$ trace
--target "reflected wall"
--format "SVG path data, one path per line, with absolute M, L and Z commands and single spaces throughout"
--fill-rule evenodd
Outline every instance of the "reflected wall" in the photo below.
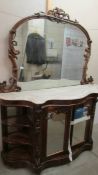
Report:
M 46 19 L 36 19 L 26 22 L 19 27 L 16 33 L 16 37 L 15 40 L 17 41 L 18 45 L 19 46 L 15 46 L 20 50 L 20 53 L 17 60 L 18 70 L 18 80 L 21 82 L 25 82 L 42 79 L 50 79 L 55 80 L 59 79 L 72 80 L 76 81 L 72 84 L 75 85 L 80 84 L 80 80 L 82 79 L 83 66 L 84 62 L 84 55 L 85 49 L 87 46 L 87 39 L 83 32 L 80 29 L 73 25 L 69 24 L 63 24 L 55 22 L 50 21 Z

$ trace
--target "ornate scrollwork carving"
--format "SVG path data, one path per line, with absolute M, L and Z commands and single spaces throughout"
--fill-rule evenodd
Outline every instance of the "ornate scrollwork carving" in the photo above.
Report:
M 2 93 L 2 88 L 3 90 L 6 85 L 6 81 L 2 81 L 4 82 L 0 83 L 0 89 Z
M 65 11 L 59 8 L 56 8 L 52 10 L 49 10 L 47 14 L 53 16 L 57 18 L 66 19 L 70 20 L 69 14 L 65 13 Z
M 36 16 L 41 16 L 42 14 L 42 16 L 46 14 L 44 12 L 41 12 L 33 14 Z
M 86 82 L 86 84 L 91 83 L 93 83 L 94 80 L 92 76 L 91 75 L 88 79 L 87 76 L 87 74 L 86 74 L 88 67 L 87 66 L 90 58 L 91 52 L 91 45 L 92 41 L 90 40 L 88 40 L 88 46 L 89 47 L 85 48 L 84 59 L 85 63 L 84 61 L 83 72 L 83 74 L 81 84 L 85 84 Z
M 17 74 L 18 70 L 17 65 L 15 61 L 16 58 L 17 60 L 17 56 L 20 52 L 20 51 L 15 49 L 14 47 L 17 46 L 17 41 L 15 41 L 16 31 L 12 30 L 11 30 L 9 34 L 9 45 L 8 54 L 10 61 L 11 59 L 12 67 L 12 76 L 9 80 L 9 84 L 8 86 L 6 81 L 5 81 L 2 83 L 0 83 L 0 92 L 7 92 L 16 91 L 20 91 L 21 89 L 21 88 L 17 86 Z
M 16 33 L 17 32 L 12 30 L 10 31 L 9 42 L 9 55 L 10 59 L 16 58 L 17 60 L 17 55 L 21 54 L 20 53 L 20 51 L 15 49 L 14 47 L 17 46 L 17 41 L 15 41 Z M 13 57 L 12 58 L 12 56 L 13 56 Z
M 35 113 L 35 138 L 36 142 L 35 147 L 35 154 L 34 152 L 35 158 L 35 167 L 38 168 L 40 167 L 40 163 L 41 153 L 40 147 L 41 149 L 41 143 L 40 139 L 41 135 L 41 120 L 42 110 L 41 109 L 37 109 L 37 111 Z
M 89 83 L 93 83 L 94 80 L 92 76 L 91 76 L 87 78 L 87 82 Z

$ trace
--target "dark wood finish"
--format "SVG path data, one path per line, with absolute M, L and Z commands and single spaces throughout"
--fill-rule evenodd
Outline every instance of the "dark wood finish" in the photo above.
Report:
M 51 22 L 64 23 L 68 23 L 73 25 L 80 29 L 85 35 L 87 38 L 87 48 L 85 48 L 84 59 L 83 71 L 82 75 L 82 79 L 80 81 L 81 85 L 82 84 L 92 83 L 93 82 L 93 78 L 90 76 L 91 77 L 87 78 L 87 67 L 91 52 L 91 42 L 92 42 L 88 33 L 85 28 L 78 23 L 76 19 L 75 21 L 70 20 L 70 19 L 69 15 L 62 10 L 63 9 L 56 8 L 52 10 L 50 10 L 46 13 L 48 14 L 42 13 L 44 12 L 33 14 L 35 15 L 29 16 L 27 17 L 22 19 L 15 24 L 12 28 L 9 33 L 9 47 L 8 54 L 10 61 L 11 59 L 12 67 L 12 76 L 9 80 L 9 86 L 5 81 L 1 83 L 0 84 L 0 92 L 5 92 L 20 91 L 21 89 L 22 88 L 17 86 L 18 72 L 17 64 L 16 63 L 17 55 L 19 55 L 20 51 L 15 49 L 15 45 L 16 47 L 18 43 L 15 40 L 16 32 L 18 28 L 19 27 L 24 23 L 30 20 L 35 19 L 47 19 L 53 21 Z
M 2 133 L 3 149 L 1 154 L 3 160 L 6 165 L 15 168 L 21 168 L 26 167 L 38 174 L 44 169 L 52 166 L 56 166 L 65 164 L 70 162 L 69 155 L 68 145 L 69 139 L 72 140 L 73 134 L 73 130 L 71 130 L 70 125 L 70 124 L 73 119 L 74 110 L 81 106 L 88 106 L 88 115 L 90 115 L 90 119 L 87 122 L 84 135 L 84 141 L 71 147 L 72 151 L 72 158 L 75 159 L 82 152 L 87 150 L 91 150 L 93 145 L 92 136 L 93 118 L 94 120 L 95 107 L 97 100 L 97 98 L 98 94 L 91 94 L 81 99 L 73 100 L 55 100 L 47 101 L 46 103 L 39 105 L 34 104 L 27 101 L 12 101 L 0 100 L 1 106 Z M 49 112 L 58 113 L 62 113 L 66 114 L 65 117 L 65 126 L 63 146 L 63 150 L 54 154 L 47 156 L 47 126 L 48 128 L 47 117 Z M 16 107 L 16 114 L 11 116 L 8 115 L 8 110 L 6 109 L 10 107 Z M 17 129 L 13 132 L 13 127 Z
M 42 104 L 35 104 L 31 102 L 22 100 L 18 101 L 14 101 L 4 100 L 0 99 L 1 109 L 2 134 L 2 139 L 3 147 L 1 155 L 3 160 L 6 165 L 15 168 L 27 168 L 34 172 L 38 174 L 44 169 L 52 166 L 56 166 L 65 164 L 70 162 L 68 145 L 70 140 L 72 152 L 72 159 L 75 159 L 81 153 L 86 150 L 91 150 L 93 145 L 92 134 L 94 116 L 97 99 L 98 94 L 93 93 L 81 99 L 73 100 L 50 100 Z M 43 12 L 32 15 L 22 19 L 15 24 L 12 28 L 9 33 L 9 49 L 8 54 L 12 64 L 12 76 L 9 81 L 9 86 L 6 82 L 0 83 L 0 92 L 5 92 L 20 91 L 22 87 L 18 87 L 17 84 L 18 70 L 16 62 L 17 56 L 20 54 L 19 50 L 16 50 L 15 47 L 18 43 L 15 40 L 16 33 L 18 28 L 24 23 L 30 20 L 35 19 L 47 19 L 53 22 L 61 23 L 63 24 L 68 23 L 79 28 L 83 32 L 87 39 L 87 48 L 85 48 L 83 69 L 82 78 L 80 81 L 81 84 L 93 83 L 93 79 L 91 76 L 87 79 L 87 67 L 91 52 L 91 40 L 89 35 L 85 28 L 79 24 L 76 20 L 74 21 L 70 20 L 70 16 L 61 9 L 57 8 L 56 9 L 47 11 L 47 14 L 43 13 Z M 57 114 L 60 113 L 64 113 L 65 117 L 65 123 L 64 127 L 65 127 L 64 133 L 63 144 L 63 150 L 53 154 L 47 156 L 47 132 L 48 124 L 47 119 L 48 113 L 53 113 Z M 84 136 L 84 141 L 80 143 L 73 146 L 72 145 L 73 132 L 74 126 L 70 125 L 72 120 L 74 120 L 74 110 L 81 106 L 88 106 L 88 115 L 90 115 L 90 119 L 86 123 L 85 131 Z M 16 107 L 16 113 L 12 115 L 8 115 L 8 107 Z

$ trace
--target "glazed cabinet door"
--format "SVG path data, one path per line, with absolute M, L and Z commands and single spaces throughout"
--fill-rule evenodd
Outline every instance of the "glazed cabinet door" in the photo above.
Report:
M 45 164 L 44 166 L 56 165 L 65 163 L 70 161 L 70 158 L 69 153 L 70 155 L 69 149 L 69 145 L 70 127 L 71 113 L 72 113 L 71 109 L 65 106 L 61 106 L 57 105 L 54 106 L 50 105 L 52 106 L 48 106 L 43 109 L 43 112 L 45 115 L 43 119 L 43 134 L 42 138 L 43 148 L 43 160 L 42 160 Z
M 80 153 L 83 151 L 92 149 L 93 144 L 92 135 L 93 123 L 95 112 L 95 108 L 97 100 L 97 98 L 93 96 L 89 97 L 87 97 L 79 102 L 79 103 L 73 106 L 73 112 L 71 124 L 70 137 L 70 142 L 73 155 L 73 159 Z

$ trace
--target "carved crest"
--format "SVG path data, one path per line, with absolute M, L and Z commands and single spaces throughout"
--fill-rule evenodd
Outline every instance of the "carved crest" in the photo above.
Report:
M 70 20 L 69 14 L 65 13 L 65 11 L 61 9 L 57 8 L 56 8 L 52 10 L 49 10 L 47 14 L 55 17 L 63 19 L 67 19 Z

